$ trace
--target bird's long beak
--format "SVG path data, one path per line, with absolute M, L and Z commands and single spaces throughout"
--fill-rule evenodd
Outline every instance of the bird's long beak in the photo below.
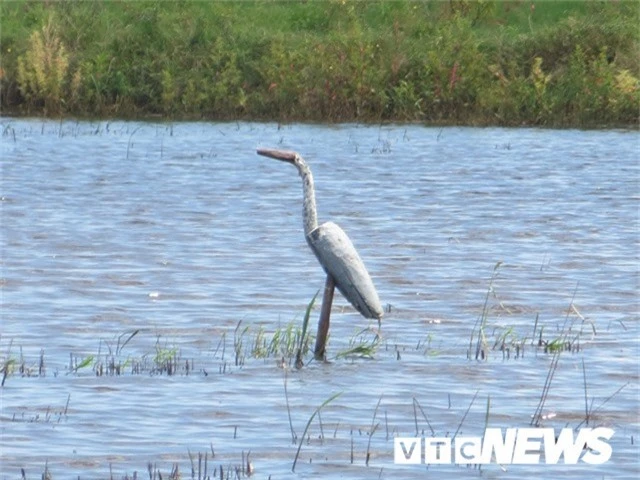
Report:
M 267 149 L 265 148 L 259 148 L 256 152 L 260 155 L 287 162 L 294 163 L 296 158 L 298 155 L 296 152 L 287 150 Z

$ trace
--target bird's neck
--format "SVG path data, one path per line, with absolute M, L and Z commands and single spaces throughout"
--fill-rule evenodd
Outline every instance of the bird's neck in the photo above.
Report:
M 318 224 L 317 217 L 314 184 L 313 176 L 310 169 L 304 162 L 300 162 L 297 166 L 303 183 L 303 219 L 305 236 L 307 235 L 317 228 Z

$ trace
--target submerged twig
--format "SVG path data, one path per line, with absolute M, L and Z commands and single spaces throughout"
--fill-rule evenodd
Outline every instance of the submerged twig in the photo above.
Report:
M 413 398 L 414 415 L 416 430 L 416 435 L 417 437 L 419 435 L 417 419 L 416 405 L 418 409 L 419 409 L 423 416 L 431 432 L 431 436 L 435 435 L 435 431 L 432 426 L 426 414 L 422 408 L 418 401 L 414 396 Z
M 628 386 L 630 382 L 627 382 L 619 388 L 612 394 L 603 401 L 599 406 L 594 409 L 591 409 L 589 416 L 592 417 L 597 412 L 610 400 Z M 585 422 L 584 420 L 578 424 L 575 428 L 577 429 L 581 427 Z
M 477 390 L 462 418 L 458 427 L 456 431 L 452 437 L 452 441 L 454 440 L 462 427 L 463 424 L 472 406 L 476 399 L 479 392 L 479 390 Z

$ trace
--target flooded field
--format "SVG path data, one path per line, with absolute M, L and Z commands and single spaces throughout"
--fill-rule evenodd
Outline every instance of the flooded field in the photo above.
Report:
M 400 479 L 423 478 L 636 478 L 640 471 L 639 366 L 639 136 L 637 132 L 515 129 L 434 128 L 399 126 L 154 123 L 49 121 L 3 118 L 2 126 L 2 249 L 0 363 L 2 367 L 0 479 L 69 478 L 245 478 Z M 345 228 L 368 267 L 386 311 L 380 333 L 336 292 L 326 363 L 316 362 L 308 351 L 303 369 L 293 367 L 306 307 L 324 283 L 324 274 L 303 238 L 300 179 L 292 166 L 255 155 L 257 146 L 299 150 L 314 171 L 320 222 L 331 220 Z M 394 464 L 394 437 L 482 437 L 486 428 L 524 428 L 534 426 L 560 428 L 608 427 L 614 430 L 608 463 L 546 464 L 544 454 L 538 464 Z M 311 313 L 312 336 L 319 315 L 319 297 Z

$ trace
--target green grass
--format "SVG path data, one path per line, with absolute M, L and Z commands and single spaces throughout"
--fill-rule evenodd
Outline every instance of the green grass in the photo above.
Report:
M 335 357 L 336 359 L 347 358 L 366 358 L 370 359 L 374 357 L 381 342 L 381 338 L 379 332 L 373 331 L 369 328 L 365 328 L 355 333 L 349 340 L 347 348 L 338 351 Z
M 500 275 L 503 262 L 497 262 L 488 283 L 482 310 L 471 330 L 467 352 L 467 358 L 482 361 L 488 360 L 491 351 L 500 351 L 503 360 L 512 358 L 517 359 L 525 356 L 525 348 L 531 348 L 532 351 L 555 355 L 564 352 L 576 353 L 582 350 L 584 341 L 588 342 L 596 336 L 596 328 L 594 322 L 582 316 L 572 300 L 560 325 L 558 319 L 553 319 L 553 325 L 545 331 L 545 326 L 540 324 L 540 319 L 537 313 L 531 324 L 533 329 L 528 325 L 515 326 L 504 323 L 504 319 L 492 318 L 490 314 L 494 311 L 499 312 L 499 317 L 512 315 L 509 307 L 502 302 L 495 286 L 496 281 Z
M 310 121 L 421 121 L 430 123 L 580 126 L 610 124 L 637 125 L 640 102 L 640 56 L 637 3 L 631 1 L 581 2 L 566 1 L 502 2 L 455 0 L 440 2 L 327 0 L 300 2 L 174 2 L 152 1 L 122 2 L 4 2 L 0 3 L 2 66 L 0 73 L 1 103 L 4 112 L 55 116 L 62 115 L 128 117 L 297 120 Z

